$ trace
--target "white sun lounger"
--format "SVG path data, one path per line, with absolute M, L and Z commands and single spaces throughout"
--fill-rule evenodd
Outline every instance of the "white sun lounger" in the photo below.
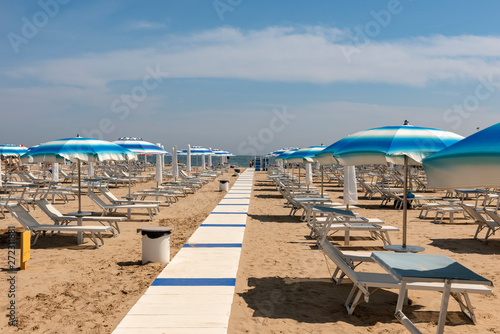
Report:
M 18 205 L 9 206 L 8 209 L 13 216 L 28 230 L 35 236 L 34 240 L 32 242 L 32 246 L 36 243 L 40 234 L 48 231 L 55 232 L 61 232 L 72 233 L 83 232 L 84 235 L 89 234 L 97 249 L 104 245 L 104 241 L 102 235 L 103 232 L 110 232 L 114 234 L 112 226 L 79 226 L 57 225 L 40 225 L 21 205 L 17 204 Z M 99 244 L 97 238 L 102 242 Z
M 401 283 L 391 275 L 383 273 L 363 272 L 359 272 L 355 271 L 339 250 L 328 241 L 324 240 L 319 246 L 323 251 L 340 269 L 353 283 L 353 287 L 344 304 L 347 310 L 348 314 L 353 314 L 355 307 L 364 301 L 368 302 L 370 297 L 373 292 L 379 289 L 400 289 Z M 476 320 L 473 308 L 468 293 L 487 294 L 493 294 L 489 286 L 478 284 L 452 283 L 451 288 L 451 295 L 458 302 L 463 313 L 476 324 Z M 409 281 L 406 285 L 407 290 L 420 290 L 437 291 L 442 292 L 445 288 L 444 283 L 438 282 L 413 282 Z M 370 291 L 373 287 L 374 291 Z
M 119 205 L 107 204 L 92 191 L 88 191 L 88 195 L 103 211 L 103 215 L 110 214 L 117 211 L 119 209 L 147 209 L 151 222 L 154 218 L 154 213 L 158 208 L 158 204 L 129 204 Z
M 78 217 L 74 216 L 70 216 L 64 215 L 48 201 L 45 199 L 40 199 L 35 201 L 39 208 L 53 220 L 55 224 L 63 224 L 67 225 L 71 222 L 78 222 Z M 102 224 L 107 223 L 116 231 L 114 234 L 116 236 L 120 234 L 120 229 L 118 223 L 125 220 L 125 217 L 115 217 L 93 216 L 82 216 L 82 221 L 98 222 Z

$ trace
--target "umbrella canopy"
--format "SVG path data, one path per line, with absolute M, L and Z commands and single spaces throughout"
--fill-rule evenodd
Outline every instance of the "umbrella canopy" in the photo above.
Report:
M 315 156 L 323 163 L 335 163 L 334 158 L 343 165 L 384 164 L 390 163 L 404 165 L 404 157 L 408 157 L 408 165 L 420 165 L 423 158 L 447 147 L 464 138 L 454 133 L 438 129 L 404 125 L 402 126 L 389 126 L 361 131 L 348 136 L 338 141 Z
M 233 156 L 235 155 L 227 151 L 218 149 L 214 149 L 213 150 L 212 149 L 213 155 L 218 156 Z
M 97 139 L 78 137 L 68 138 L 51 141 L 30 149 L 28 152 L 20 156 L 21 161 L 25 163 L 41 162 L 48 163 L 64 163 L 65 159 L 78 163 L 78 169 L 79 173 L 78 178 L 79 190 L 78 194 L 79 202 L 79 212 L 81 212 L 81 189 L 80 166 L 80 161 L 93 162 L 108 160 L 117 160 L 119 161 L 138 158 L 136 154 L 120 146 L 110 142 Z
M 52 163 L 56 162 L 63 163 L 65 159 L 75 162 L 80 161 L 93 162 L 109 160 L 117 160 L 119 161 L 138 158 L 136 154 L 120 146 L 107 141 L 89 138 L 77 137 L 73 138 L 68 138 L 51 141 L 32 148 L 20 157 L 21 161 L 25 163 L 41 162 Z
M 309 146 L 311 147 L 302 148 L 293 152 L 289 155 L 286 158 L 287 162 L 294 163 L 313 163 L 315 160 L 315 155 L 320 152 L 324 150 L 327 146 Z
M 142 138 L 134 137 L 123 137 L 118 140 L 113 142 L 113 143 L 118 145 L 135 153 L 141 155 L 154 154 L 159 155 L 163 155 L 169 153 L 160 147 L 152 143 L 142 140 Z M 161 163 L 158 167 L 158 161 L 159 157 L 157 155 L 157 171 L 160 167 L 160 172 L 156 171 L 156 178 L 158 183 L 162 183 L 162 180 L 158 181 L 161 177 Z M 128 196 L 131 197 L 131 183 L 130 164 L 129 160 L 129 192 Z
M 429 186 L 434 188 L 481 187 L 500 187 L 500 122 L 474 134 L 444 149 L 429 156 L 423 160 L 423 164 L 427 177 Z
M 296 148 L 291 148 L 293 149 L 289 149 L 283 152 L 276 157 L 276 160 L 287 160 L 290 156 L 293 153 L 298 150 L 300 149 Z
M 206 148 L 204 148 L 200 146 L 191 146 L 190 149 L 190 154 L 193 155 L 209 155 L 214 153 L 210 150 Z M 187 149 L 181 151 L 180 155 L 187 155 L 188 151 Z
M 403 164 L 405 168 L 405 176 L 403 200 L 403 243 L 402 247 L 406 249 L 407 223 L 407 207 L 408 165 L 420 165 L 423 158 L 433 153 L 441 150 L 463 139 L 463 137 L 454 133 L 433 128 L 417 127 L 409 125 L 402 126 L 389 126 L 361 131 L 346 137 L 333 144 L 319 154 L 318 155 L 324 159 L 328 154 L 334 157 L 341 164 L 347 166 L 369 164 L 386 164 L 390 163 L 399 164 Z
M 18 156 L 23 154 L 27 152 L 29 150 L 25 147 L 22 147 L 14 145 L 0 145 L 0 156 L 4 157 L 11 156 Z
M 142 140 L 142 138 L 130 137 L 123 137 L 118 140 L 113 142 L 114 143 L 123 147 L 137 154 L 168 154 L 168 152 L 156 145 L 152 143 Z

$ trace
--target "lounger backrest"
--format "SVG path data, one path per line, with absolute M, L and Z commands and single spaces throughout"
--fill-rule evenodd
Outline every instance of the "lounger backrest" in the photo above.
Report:
M 109 200 L 113 202 L 119 200 L 116 197 L 108 188 L 104 187 L 99 187 L 100 192 Z
M 21 179 L 22 181 L 31 183 L 33 181 L 27 177 L 24 173 L 18 173 L 18 175 Z
M 485 209 L 486 214 L 493 219 L 493 220 L 500 228 L 500 217 L 496 211 L 491 209 Z
M 366 297 L 370 295 L 370 293 L 364 285 L 359 282 L 358 277 L 356 273 L 351 266 L 352 264 L 342 253 L 342 252 L 329 242 L 325 240 L 320 245 L 324 252 L 339 268 L 365 295 Z
M 7 207 L 10 212 L 26 229 L 30 230 L 34 227 L 38 227 L 40 224 L 24 209 L 21 205 L 17 204 L 18 205 L 9 206 Z
M 470 205 L 461 203 L 460 205 L 464 210 L 464 211 L 472 217 L 476 222 L 480 222 L 484 224 L 486 223 L 485 219 Z
M 51 218 L 62 217 L 64 216 L 46 199 L 39 199 L 35 201 L 37 205 L 41 208 L 41 210 Z
M 92 191 L 88 191 L 88 196 L 98 205 L 102 208 L 104 208 L 108 205 L 105 202 Z

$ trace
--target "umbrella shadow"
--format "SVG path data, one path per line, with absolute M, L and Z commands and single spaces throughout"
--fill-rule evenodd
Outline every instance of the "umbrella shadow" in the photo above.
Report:
M 439 248 L 448 250 L 454 253 L 461 254 L 468 254 L 475 253 L 473 254 L 491 255 L 500 254 L 500 240 L 496 239 L 492 239 L 485 242 L 475 239 L 466 239 L 447 238 L 443 239 L 430 239 L 431 241 L 430 246 L 438 247 Z
M 274 199 L 283 199 L 283 196 L 279 195 L 255 195 L 256 198 L 271 199 L 271 198 Z
M 303 223 L 300 219 L 299 217 L 294 217 L 287 215 L 269 215 L 265 214 L 261 215 L 255 214 L 248 214 L 248 217 L 257 220 L 261 222 L 272 223 Z
M 264 192 L 262 191 L 272 192 L 276 192 L 276 188 L 260 188 L 258 189 L 253 189 L 253 191 L 259 191 Z

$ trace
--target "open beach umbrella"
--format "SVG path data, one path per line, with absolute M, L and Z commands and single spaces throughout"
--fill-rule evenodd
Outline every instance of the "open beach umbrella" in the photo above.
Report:
M 78 163 L 78 186 L 79 190 L 78 195 L 79 199 L 78 206 L 78 211 L 81 212 L 81 162 L 93 162 L 109 160 L 122 161 L 129 159 L 137 159 L 136 154 L 120 146 L 107 141 L 77 136 L 73 138 L 67 138 L 55 140 L 45 143 L 31 149 L 20 157 L 21 161 L 27 163 L 62 163 L 66 160 Z
M 113 143 L 118 145 L 135 153 L 138 155 L 145 155 L 151 154 L 160 155 L 169 154 L 165 150 L 158 146 L 152 143 L 145 141 L 141 138 L 137 137 L 122 137 L 118 140 L 113 142 Z M 131 197 L 131 183 L 130 160 L 129 162 L 129 191 L 128 196 Z
M 326 148 L 326 146 L 308 146 L 310 147 L 301 148 L 295 151 L 294 151 L 285 158 L 286 162 L 291 163 L 306 164 L 306 185 L 312 184 L 312 163 L 316 162 L 315 155 L 320 152 Z M 299 170 L 299 182 L 300 180 L 300 168 Z
M 7 157 L 18 156 L 23 154 L 27 152 L 28 150 L 26 147 L 22 146 L 22 147 L 14 145 L 0 145 L 0 157 L 3 158 Z M 2 186 L 3 182 L 3 181 L 0 175 L 0 186 Z M 1 160 L 0 162 L 0 174 L 1 172 Z
M 284 168 L 284 164 L 288 157 L 293 153 L 298 150 L 300 149 L 298 148 L 292 148 L 283 152 L 276 157 L 275 160 L 276 161 L 280 163 L 282 168 Z M 292 168 L 292 172 L 293 174 L 293 170 Z
M 27 148 L 23 146 L 9 145 L 0 145 L 0 156 L 5 157 L 14 156 L 18 156 L 23 154 L 27 152 L 28 150 Z
M 220 157 L 220 163 L 227 163 L 227 158 L 235 155 L 227 151 L 218 149 L 213 149 L 212 151 L 214 156 L 216 156 Z
M 206 148 L 204 148 L 200 146 L 192 146 L 188 145 L 188 149 L 184 150 L 180 153 L 178 154 L 183 155 L 187 155 L 187 160 L 189 164 L 188 167 L 188 171 L 191 171 L 191 165 L 190 156 L 203 156 L 203 160 L 205 155 L 213 154 L 214 153 L 210 150 Z M 202 165 L 204 166 L 204 162 Z
M 302 148 L 295 151 L 286 157 L 286 161 L 290 163 L 300 163 L 298 164 L 307 163 L 311 163 L 315 162 L 316 158 L 315 159 L 316 154 L 324 150 L 327 146 L 311 146 L 303 148 Z
M 429 156 L 423 160 L 423 166 L 425 170 L 429 186 L 435 188 L 451 188 L 492 187 L 500 187 L 500 122 L 494 125 L 475 133 L 464 139 L 444 149 Z
M 34 148 L 30 148 L 28 152 L 20 156 L 21 162 L 30 163 L 36 162 L 41 163 L 63 163 L 67 160 L 78 163 L 78 213 L 81 213 L 81 162 L 93 162 L 109 160 L 122 161 L 138 158 L 136 154 L 120 146 L 107 141 L 89 138 L 84 138 L 77 135 L 77 137 L 54 140 L 40 145 Z M 82 235 L 80 231 L 78 234 L 78 243 L 82 243 Z
M 326 152 L 334 157 L 341 165 L 348 166 L 370 164 L 386 164 L 390 163 L 404 165 L 403 223 L 403 242 L 402 246 L 403 250 L 407 250 L 407 203 L 408 181 L 408 166 L 413 165 L 420 165 L 423 158 L 431 154 L 441 150 L 463 139 L 463 137 L 454 133 L 438 129 L 422 127 L 417 127 L 409 125 L 401 126 L 389 126 L 365 130 L 355 133 L 344 138 L 333 144 L 318 155 L 324 159 Z M 397 249 L 398 245 L 393 247 Z

